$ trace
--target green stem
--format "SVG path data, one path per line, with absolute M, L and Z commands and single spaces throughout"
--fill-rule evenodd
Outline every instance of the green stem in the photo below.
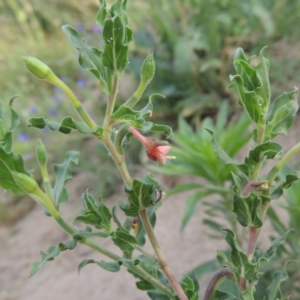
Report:
M 137 103 L 143 94 L 145 90 L 147 87 L 148 83 L 141 81 L 135 93 L 125 102 L 124 106 L 131 108 Z
M 142 210 L 141 212 L 140 210 L 140 219 L 142 220 L 143 224 L 148 236 L 151 243 L 159 261 L 161 267 L 163 271 L 169 280 L 169 281 L 178 295 L 180 299 L 181 300 L 188 300 L 188 299 L 184 292 L 182 288 L 176 279 L 167 263 L 167 262 L 161 250 L 151 224 L 148 217 L 147 212 L 146 210 Z
M 146 251 L 141 247 L 136 245 L 135 248 L 136 250 L 143 254 L 151 260 L 155 262 L 157 262 L 157 261 L 156 257 L 155 257 Z
M 45 191 L 48 197 L 53 201 L 54 201 L 54 197 L 52 188 L 51 183 L 48 172 L 46 164 L 45 166 L 41 165 L 40 167 L 42 175 Z
M 229 268 L 223 268 L 215 273 L 208 285 L 204 296 L 203 300 L 212 300 L 214 299 L 214 295 L 216 291 L 220 285 L 225 279 L 229 279 L 234 280 L 234 276 L 232 272 Z
M 72 236 L 76 231 L 76 229 L 73 225 L 66 222 L 61 216 L 62 215 L 60 215 L 53 219 L 57 220 L 56 221 L 64 230 L 66 232 L 70 235 Z
M 93 120 L 84 108 L 81 103 L 77 98 L 70 88 L 53 73 L 51 73 L 47 79 L 49 81 L 58 87 L 65 93 L 72 103 L 78 114 L 87 125 L 92 129 L 94 129 L 98 127 L 98 126 Z
M 266 128 L 265 124 L 258 124 L 257 129 L 258 132 L 257 137 L 257 144 L 259 145 L 263 143 L 265 138 L 265 134 Z M 260 170 L 261 170 L 262 164 L 262 160 L 258 163 L 256 164 L 252 173 L 252 180 L 256 180 L 258 178 Z
M 84 244 L 95 250 L 100 253 L 112 259 L 113 260 L 117 261 L 121 259 L 119 256 L 100 246 L 92 240 L 88 238 L 81 240 L 80 243 Z
M 284 166 L 285 165 L 286 165 L 288 161 L 292 159 L 299 151 L 300 153 L 300 142 L 299 142 L 284 155 L 281 159 L 271 170 L 267 176 L 267 178 L 265 179 L 269 180 L 270 185 L 272 185 L 272 184 L 275 179 L 277 175 Z
M 103 137 L 101 140 L 109 152 L 118 168 L 121 174 L 126 185 L 130 187 L 132 186 L 132 180 L 130 174 L 129 174 L 126 162 L 124 156 L 119 154 L 116 149 L 113 143 L 110 138 L 110 136 L 106 136 L 108 137 Z
M 104 134 L 106 135 L 110 134 L 110 118 L 113 113 L 115 105 L 117 95 L 118 91 L 119 83 L 119 77 L 118 75 L 114 75 L 114 77 L 112 89 L 111 93 L 109 97 L 107 105 L 106 110 L 103 127 L 105 132 Z

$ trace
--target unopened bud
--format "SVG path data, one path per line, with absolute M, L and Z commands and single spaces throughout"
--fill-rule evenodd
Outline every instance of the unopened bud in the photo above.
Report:
M 270 186 L 268 181 L 259 181 L 261 182 L 255 181 L 253 181 L 248 183 L 243 192 L 243 196 L 247 196 L 251 191 L 264 191 L 268 190 Z
M 138 217 L 134 217 L 132 221 L 132 226 L 131 224 L 133 231 L 133 233 L 136 235 L 138 233 L 139 227 L 139 221 Z
M 47 79 L 52 72 L 50 68 L 44 63 L 36 58 L 26 56 L 28 57 L 23 57 L 23 60 L 26 66 L 31 73 L 40 79 Z
M 37 182 L 31 177 L 23 173 L 13 172 L 12 172 L 15 182 L 22 190 L 28 194 L 32 194 L 37 190 L 38 186 Z
M 153 57 L 153 53 L 150 53 L 146 58 L 143 63 L 141 69 L 140 76 L 141 74 L 141 81 L 147 84 L 151 81 L 154 76 L 155 70 L 155 65 Z
M 37 144 L 36 148 L 36 152 L 38 161 L 41 166 L 45 166 L 47 163 L 47 156 L 45 147 L 43 143 L 39 138 Z

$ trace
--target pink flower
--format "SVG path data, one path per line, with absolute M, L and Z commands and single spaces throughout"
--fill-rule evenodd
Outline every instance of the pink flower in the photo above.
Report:
M 166 160 L 169 159 L 173 159 L 176 157 L 170 156 L 166 156 L 166 154 L 170 151 L 171 147 L 169 146 L 168 146 L 167 142 L 161 141 L 159 141 L 152 139 L 147 138 L 140 133 L 139 131 L 132 127 L 130 127 L 130 130 L 134 137 L 140 141 L 144 146 L 146 150 L 147 156 L 152 160 L 156 162 L 158 162 L 162 164 L 165 164 Z

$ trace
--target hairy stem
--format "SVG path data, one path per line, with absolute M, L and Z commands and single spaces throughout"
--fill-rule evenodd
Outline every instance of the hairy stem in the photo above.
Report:
M 213 300 L 214 298 L 215 291 L 217 290 L 220 285 L 225 279 L 229 279 L 234 280 L 234 276 L 232 272 L 229 268 L 223 268 L 215 273 L 208 285 L 204 296 L 203 300 Z
M 124 156 L 119 154 L 116 149 L 113 143 L 110 138 L 110 136 L 108 136 L 104 138 L 103 137 L 102 141 L 105 146 L 109 152 L 114 161 L 118 168 L 121 174 L 126 185 L 128 185 L 130 188 L 132 185 L 132 180 L 130 175 L 128 171 L 127 165 Z
M 55 75 L 53 74 L 51 77 L 51 81 L 49 78 L 49 81 L 61 89 L 68 97 L 72 103 L 78 114 L 86 124 L 87 125 L 92 129 L 94 129 L 98 127 L 98 126 L 93 120 L 84 108 L 81 103 L 77 98 L 70 88 L 62 81 Z
M 148 217 L 147 212 L 146 210 L 142 210 L 141 212 L 140 210 L 140 218 L 142 221 L 145 229 L 157 256 L 158 260 L 163 271 L 169 280 L 171 284 L 181 300 L 188 300 L 188 299 L 184 292 L 182 288 L 174 276 L 162 252 L 156 237 L 154 233 L 153 229 Z
M 131 108 L 137 103 L 144 92 L 148 84 L 142 81 L 141 81 L 135 93 L 126 101 L 124 105 L 130 108 Z
M 53 192 L 50 179 L 49 176 L 48 170 L 46 166 L 42 166 L 42 164 L 40 168 L 41 170 L 43 180 L 43 184 L 45 189 L 46 195 L 53 201 L 54 199 Z
M 112 89 L 110 96 L 109 96 L 107 105 L 106 110 L 103 126 L 105 133 L 103 134 L 108 135 L 110 132 L 110 118 L 113 113 L 115 105 L 117 95 L 118 91 L 119 81 L 119 76 L 115 75 L 114 77 Z
M 259 233 L 258 229 L 253 226 L 249 226 L 249 234 L 247 250 L 247 254 L 249 261 L 251 261 L 253 257 L 256 246 L 257 240 Z

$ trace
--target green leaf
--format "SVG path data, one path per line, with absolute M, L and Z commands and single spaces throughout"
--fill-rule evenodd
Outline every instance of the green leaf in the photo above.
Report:
M 200 201 L 205 197 L 210 194 L 212 194 L 212 192 L 210 191 L 200 191 L 193 194 L 186 199 L 186 205 L 185 209 L 184 214 L 181 225 L 180 230 L 184 230 L 184 229 L 191 218 L 194 214 L 196 210 L 196 206 L 198 203 Z
M 151 174 L 148 174 L 145 178 L 141 179 L 134 179 L 133 182 L 132 187 L 125 187 L 125 192 L 129 198 L 127 203 L 120 202 L 120 208 L 124 211 L 127 216 L 131 216 L 133 217 L 138 216 L 140 211 L 145 209 L 156 202 L 157 198 L 157 191 L 161 190 L 159 182 L 155 180 Z
M 101 197 L 97 200 L 91 195 L 86 190 L 85 192 L 82 196 L 82 198 L 84 205 L 85 209 L 80 211 L 80 213 L 75 219 L 75 220 L 83 222 L 83 223 L 92 225 L 99 229 L 103 229 L 110 234 L 113 230 L 111 223 L 112 214 L 111 213 L 107 206 L 103 203 L 103 199 Z
M 9 113 L 7 113 L 7 111 L 1 103 L 0 110 L 0 147 L 8 154 L 12 152 L 13 140 L 13 131 L 19 126 L 20 122 L 18 115 L 14 110 L 12 107 L 14 99 L 16 98 L 16 96 L 12 98 L 11 98 L 9 102 L 9 106 L 8 107 Z M 9 126 L 8 128 L 8 124 L 10 124 Z
M 9 103 L 9 107 L 11 115 L 11 124 L 9 130 L 11 132 L 12 132 L 19 126 L 20 122 L 18 115 L 14 109 L 12 107 L 14 101 L 17 97 L 18 96 L 14 96 L 14 97 L 10 99 Z
M 169 300 L 170 298 L 161 292 L 159 291 L 150 291 L 146 294 L 151 298 L 149 299 L 156 300 Z M 140 281 L 139 283 L 138 281 L 137 286 L 140 290 L 148 290 L 152 288 L 153 289 L 155 288 L 151 286 L 153 285 L 148 284 L 148 286 L 146 282 L 143 282 L 143 286 Z
M 236 160 L 230 157 L 221 147 L 218 143 L 215 138 L 214 132 L 206 128 L 206 132 L 207 130 L 212 136 L 212 143 L 213 149 L 220 160 L 225 164 L 233 165 L 246 175 L 248 176 L 250 171 L 248 166 L 246 164 L 242 164 L 240 163 Z
M 297 172 L 293 174 L 287 174 L 284 182 L 282 183 L 273 190 L 272 189 L 270 197 L 273 199 L 277 199 L 282 196 L 283 192 L 284 189 L 288 189 L 291 186 L 297 181 L 300 179 L 300 172 Z
M 153 108 L 153 102 L 155 98 L 165 98 L 165 96 L 161 94 L 155 93 L 156 94 L 152 94 L 149 96 L 148 103 L 140 110 L 140 114 L 145 118 L 146 117 L 150 117 L 152 116 Z
M 240 102 L 243 106 L 254 123 L 259 124 L 264 124 L 265 118 L 264 113 L 262 110 L 262 104 L 261 100 L 258 96 L 255 91 L 251 90 L 250 91 L 246 89 L 244 85 L 245 85 L 243 78 L 239 75 L 234 75 L 236 76 L 231 76 L 232 85 L 238 93 Z
M 266 108 L 269 106 L 271 94 L 270 89 L 269 76 L 269 72 L 268 72 L 270 65 L 270 63 L 268 59 L 263 56 L 263 52 L 268 47 L 263 47 L 260 52 L 259 55 L 259 62 L 255 69 L 256 69 L 256 74 L 260 82 L 260 87 L 256 89 L 258 96 L 259 94 L 262 105 L 262 109 Z
M 126 43 L 126 32 L 125 27 L 119 15 L 115 17 L 111 19 L 107 19 L 104 23 L 103 33 L 103 37 L 105 45 L 104 50 L 102 57 L 103 66 L 108 68 L 114 72 L 122 73 L 126 67 L 128 62 L 128 47 Z
M 248 164 L 250 164 L 254 165 L 258 163 L 262 160 L 264 156 L 268 159 L 278 158 L 280 155 L 282 151 L 282 147 L 280 144 L 268 141 L 264 143 L 257 146 L 249 152 L 249 157 L 247 161 Z
M 168 139 L 172 134 L 172 128 L 169 126 L 165 125 L 155 124 L 151 122 L 145 122 L 144 124 L 143 122 L 142 131 L 145 132 L 163 132 L 166 136 Z
M 189 300 L 198 300 L 199 296 L 198 293 L 200 288 L 199 285 L 198 281 L 194 273 L 190 276 L 186 275 L 185 274 L 181 282 L 181 285 L 185 293 Z
M 124 228 L 121 224 L 117 218 L 116 213 L 116 207 L 114 207 L 112 211 L 113 218 L 118 227 L 117 230 L 112 233 L 112 239 L 115 245 L 119 247 L 121 250 L 129 255 L 131 255 L 135 247 L 138 243 L 135 237 L 132 236 L 129 232 L 129 231 Z
M 248 197 L 241 196 L 240 186 L 241 184 L 240 178 L 233 173 L 232 174 L 233 180 L 235 184 L 233 188 L 234 193 L 233 200 L 233 212 L 237 214 L 237 219 L 241 225 L 245 227 L 249 226 L 253 226 L 256 228 L 260 228 L 263 224 L 261 219 L 259 217 L 259 209 L 261 202 L 261 198 L 252 192 Z
M 30 175 L 26 170 L 25 168 L 23 159 L 19 154 L 17 155 L 11 152 L 12 153 L 6 153 L 6 151 L 2 148 L 0 148 L 0 184 L 3 189 L 7 190 L 11 190 L 13 194 L 24 194 L 24 192 L 15 182 L 14 178 L 12 174 L 13 171 L 20 173 L 27 174 L 25 175 Z
M 191 274 L 195 274 L 195 275 L 198 280 L 204 276 L 205 274 L 214 272 L 218 270 L 219 269 L 219 265 L 217 263 L 215 259 L 214 260 L 208 261 L 197 266 L 191 270 L 188 274 L 190 276 Z
M 79 241 L 87 238 L 94 237 L 106 238 L 110 236 L 112 234 L 109 232 L 92 232 L 92 230 L 88 225 L 87 228 L 84 230 L 79 230 L 75 233 L 72 236 L 74 240 Z
M 146 237 L 146 231 L 143 224 L 139 218 L 138 226 L 138 230 L 135 236 L 139 246 L 144 246 L 146 242 L 145 235 Z M 155 227 L 156 219 L 155 210 L 158 208 L 155 206 L 151 207 L 147 210 L 148 217 L 153 228 Z
M 105 0 L 101 0 L 99 1 L 100 3 L 100 8 L 97 15 L 96 20 L 97 20 L 97 24 L 101 25 L 99 26 L 104 26 L 104 22 L 106 17 L 108 13 L 108 10 L 106 5 L 106 1 Z
M 248 280 L 251 280 L 251 282 L 254 282 L 254 278 L 258 280 L 257 269 L 257 264 L 249 262 L 247 255 L 240 247 L 236 238 L 236 237 L 235 233 L 228 229 L 223 229 L 226 233 L 226 235 L 225 239 L 230 246 L 231 248 L 231 256 L 230 254 L 232 264 L 235 266 L 235 270 L 233 270 L 238 278 L 242 277 Z
M 136 244 L 137 246 L 137 241 L 128 231 L 123 228 L 118 228 L 112 235 L 112 239 L 115 245 L 119 247 L 122 251 L 129 253 L 132 253 L 135 248 Z
M 61 132 L 65 134 L 69 134 L 72 130 L 76 130 L 84 134 L 92 134 L 96 132 L 100 132 L 104 130 L 100 127 L 93 129 L 89 128 L 84 122 L 77 122 L 71 117 L 66 117 L 60 122 L 54 122 L 48 119 L 44 119 L 43 117 L 38 117 L 36 118 L 30 118 L 28 121 L 28 126 L 30 127 L 34 127 L 42 129 L 46 126 L 47 126 L 52 130 Z
M 252 67 L 250 65 L 247 61 L 243 60 L 237 60 L 233 62 L 236 69 L 237 73 L 241 78 L 243 81 L 243 87 L 248 91 L 255 91 L 258 86 L 259 88 L 260 84 L 260 83 L 256 73 L 256 70 Z
M 274 102 L 272 103 L 268 112 L 267 119 L 268 123 L 267 128 L 266 135 L 272 138 L 276 136 L 281 133 L 286 134 L 288 128 L 290 128 L 293 123 L 296 113 L 298 109 L 298 91 L 299 89 L 295 87 L 293 91 L 284 93 L 274 100 Z
M 88 264 L 94 263 L 103 269 L 110 272 L 118 272 L 120 269 L 120 263 L 118 262 L 111 262 L 97 261 L 93 259 L 86 259 L 81 262 L 78 267 L 78 273 L 80 273 L 81 269 Z
M 282 294 L 280 288 L 281 283 L 284 281 L 288 280 L 288 275 L 286 271 L 287 264 L 291 262 L 287 262 L 285 265 L 283 270 L 278 270 L 273 274 L 273 278 L 271 284 L 267 287 L 268 300 L 273 300 L 282 299 Z
M 107 271 L 112 272 L 117 272 L 120 270 L 120 266 L 123 265 L 127 268 L 130 268 L 138 264 L 139 264 L 140 261 L 137 259 L 129 259 L 121 258 L 117 261 L 107 262 L 101 261 L 97 261 L 93 259 L 89 259 L 83 260 L 79 265 L 78 267 L 78 271 L 79 273 L 81 269 L 88 264 L 93 263 L 97 264 L 98 266 Z
M 291 228 L 290 230 L 289 230 L 279 238 L 274 240 L 271 244 L 269 248 L 263 253 L 258 256 L 256 254 L 256 258 L 259 262 L 260 263 L 262 261 L 270 261 L 277 249 L 277 248 L 283 244 L 287 236 L 292 230 Z
M 78 164 L 79 152 L 73 151 L 69 151 L 66 155 L 63 163 L 61 164 L 55 164 L 54 166 L 55 178 L 55 184 L 53 190 L 54 198 L 55 202 L 58 207 L 63 203 L 65 203 L 68 199 L 68 193 L 65 187 L 66 182 L 71 179 L 72 179 L 72 175 L 70 167 L 71 164 Z
M 133 109 L 128 107 L 124 105 L 122 105 L 118 110 L 111 115 L 111 119 L 117 121 L 119 123 L 123 122 L 128 123 L 132 125 L 137 128 L 141 129 L 141 127 L 144 122 L 143 118 L 140 112 L 138 111 L 133 110 Z
M 77 242 L 73 239 L 66 242 L 62 242 L 60 243 L 56 246 L 52 246 L 48 248 L 47 252 L 45 252 L 41 251 L 41 261 L 39 262 L 34 262 L 32 265 L 30 273 L 30 277 L 37 273 L 47 261 L 51 261 L 52 260 L 59 255 L 61 251 L 69 250 L 73 250 L 76 246 Z
M 109 78 L 112 74 L 104 67 L 102 63 L 102 59 L 103 53 L 96 48 L 87 46 L 84 39 L 74 28 L 68 25 L 64 25 L 62 28 L 70 44 L 78 50 L 80 54 L 79 59 L 80 66 L 84 69 L 90 71 L 93 75 L 97 77 L 100 82 L 100 85 L 104 92 L 109 93 L 110 89 L 107 83 Z

